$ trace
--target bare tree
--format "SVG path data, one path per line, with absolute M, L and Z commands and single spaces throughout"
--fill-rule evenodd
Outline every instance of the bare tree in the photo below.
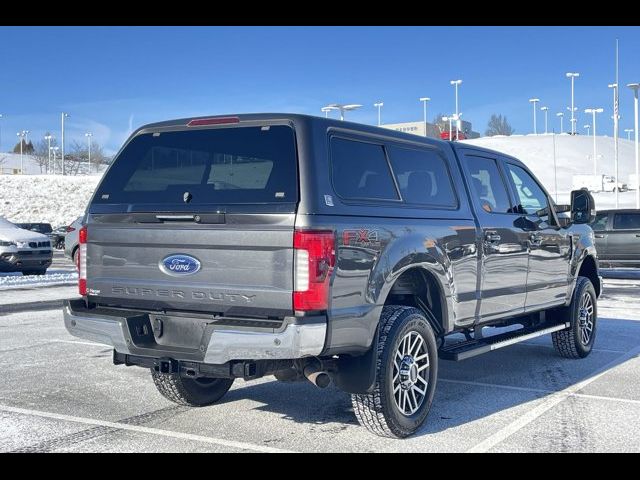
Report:
M 442 120 L 445 115 L 441 113 L 439 113 L 433 118 L 433 123 L 439 131 L 441 133 L 444 131 L 448 129 L 448 127 L 446 122 Z
M 485 136 L 504 135 L 508 136 L 512 135 L 515 131 L 508 122 L 506 116 L 492 114 L 485 132 Z
M 47 173 L 49 166 L 49 157 L 48 142 L 45 140 L 40 140 L 34 145 L 34 149 L 32 155 L 34 162 L 38 165 L 40 169 L 40 173 Z M 52 144 L 53 147 L 53 141 Z

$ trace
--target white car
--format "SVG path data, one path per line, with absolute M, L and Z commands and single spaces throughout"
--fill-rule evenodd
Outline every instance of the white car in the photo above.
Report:
M 50 239 L 46 235 L 20 228 L 0 216 L 0 272 L 21 272 L 25 275 L 44 275 L 48 267 L 51 265 L 53 256 Z

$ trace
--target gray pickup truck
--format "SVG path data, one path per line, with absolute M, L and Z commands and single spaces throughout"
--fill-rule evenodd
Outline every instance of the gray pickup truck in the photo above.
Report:
M 571 205 L 557 205 L 522 162 L 494 151 L 336 120 L 291 114 L 250 114 L 233 116 L 182 119 L 147 125 L 133 132 L 102 179 L 88 207 L 86 221 L 79 233 L 79 289 L 83 299 L 66 301 L 63 314 L 67 330 L 75 336 L 112 345 L 114 364 L 148 368 L 159 392 L 182 405 L 205 406 L 220 400 L 236 378 L 251 379 L 273 374 L 280 381 L 307 380 L 322 388 L 332 383 L 352 395 L 353 409 L 360 423 L 379 436 L 407 437 L 424 423 L 434 397 L 439 359 L 458 361 L 549 333 L 559 354 L 572 359 L 589 355 L 596 335 L 597 299 L 602 289 L 592 229 L 587 225 L 596 215 L 592 196 L 586 190 L 573 191 Z

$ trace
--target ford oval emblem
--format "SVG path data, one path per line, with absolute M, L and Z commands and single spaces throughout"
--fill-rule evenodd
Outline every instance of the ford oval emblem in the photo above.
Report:
M 191 256 L 183 254 L 174 254 L 166 257 L 160 261 L 159 268 L 165 273 L 169 275 L 180 276 L 193 274 L 199 271 L 201 267 L 201 264 L 199 260 Z

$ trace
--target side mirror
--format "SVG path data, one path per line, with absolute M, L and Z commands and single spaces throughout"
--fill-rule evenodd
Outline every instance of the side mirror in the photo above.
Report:
M 574 224 L 583 224 L 592 223 L 595 219 L 596 213 L 595 202 L 590 192 L 584 188 L 580 190 L 575 190 L 571 192 L 571 219 Z

